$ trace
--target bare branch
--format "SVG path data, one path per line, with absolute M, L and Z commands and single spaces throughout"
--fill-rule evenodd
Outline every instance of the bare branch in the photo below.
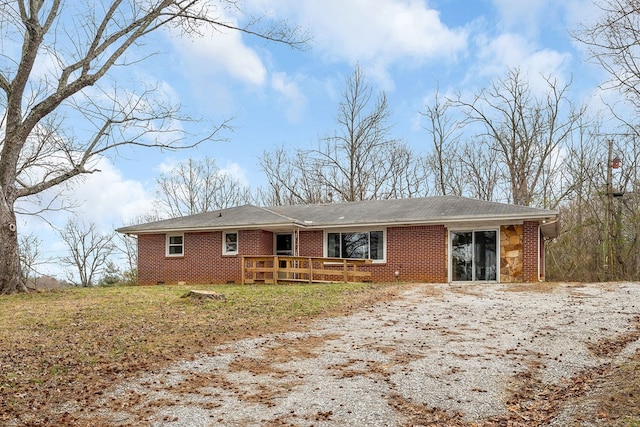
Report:
M 228 24 L 222 20 L 218 7 L 237 5 L 231 0 L 215 3 L 196 0 L 100 0 L 73 3 L 73 7 L 63 7 L 61 0 L 23 0 L 15 2 L 0 2 L 2 37 L 21 46 L 18 53 L 12 49 L 14 43 L 3 43 L 0 52 L 0 86 L 4 108 L 0 131 L 0 241 L 4 243 L 0 255 L 0 293 L 9 293 L 25 287 L 20 284 L 15 208 L 18 199 L 37 195 L 80 176 L 97 172 L 93 163 L 102 155 L 118 154 L 120 149 L 128 146 L 167 149 L 192 148 L 204 142 L 223 139 L 222 132 L 229 129 L 229 121 L 213 126 L 207 134 L 189 135 L 180 125 L 198 120 L 180 115 L 180 107 L 157 96 L 157 89 L 136 81 L 137 94 L 118 91 L 123 85 L 114 82 L 114 92 L 108 92 L 105 77 L 116 67 L 135 63 L 125 55 L 145 42 L 151 34 L 163 28 L 181 28 L 184 35 L 197 36 L 198 29 L 233 30 L 297 48 L 304 46 L 308 40 L 297 27 L 291 27 L 282 21 L 252 19 L 245 26 Z M 49 68 L 35 69 L 35 64 L 54 64 Z

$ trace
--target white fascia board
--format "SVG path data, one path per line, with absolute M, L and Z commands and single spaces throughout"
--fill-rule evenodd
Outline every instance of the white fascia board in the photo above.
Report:
M 468 217 L 462 217 L 453 219 L 447 218 L 428 220 L 420 220 L 389 222 L 390 221 L 383 222 L 349 223 L 329 224 L 325 223 L 321 224 L 307 224 L 299 228 L 312 229 L 319 229 L 356 228 L 387 227 L 427 225 L 470 224 L 486 224 L 490 225 L 503 224 L 521 224 L 525 221 L 532 220 L 539 221 L 547 219 L 554 220 L 558 214 L 550 214 L 528 215 L 524 216 L 520 215 L 516 216 L 512 215 L 485 217 L 472 216 Z
M 278 223 L 274 224 L 244 224 L 246 225 L 239 224 L 214 227 L 209 226 L 193 227 L 187 227 L 165 228 L 135 231 L 125 232 L 123 231 L 120 233 L 137 235 L 148 234 L 158 234 L 175 233 L 196 232 L 218 231 L 235 230 L 243 230 L 266 229 L 274 229 L 281 230 L 295 228 L 304 228 L 297 224 L 287 224 Z
M 193 227 L 163 228 L 147 230 L 133 231 L 126 233 L 135 235 L 148 234 L 160 234 L 176 232 L 200 232 L 213 231 L 236 230 L 266 229 L 281 230 L 293 228 L 316 230 L 333 229 L 411 226 L 424 225 L 435 225 L 456 226 L 460 224 L 473 224 L 494 226 L 498 224 L 521 224 L 527 220 L 534 220 L 541 221 L 547 219 L 551 221 L 557 219 L 558 213 L 553 211 L 530 215 L 500 215 L 488 217 L 477 216 L 459 217 L 454 219 L 445 217 L 436 219 L 425 220 L 395 221 L 352 223 L 318 223 L 306 222 L 251 224 L 237 224 L 214 227 L 209 226 Z

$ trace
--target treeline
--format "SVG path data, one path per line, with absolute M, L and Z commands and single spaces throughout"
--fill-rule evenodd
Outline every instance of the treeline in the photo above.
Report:
M 525 75 L 515 68 L 469 99 L 461 95 L 443 96 L 437 92 L 421 113 L 426 121 L 424 153 L 414 152 L 405 144 L 391 137 L 388 107 L 384 93 L 375 97 L 358 68 L 348 80 L 338 112 L 336 132 L 320 141 L 317 148 L 288 150 L 284 147 L 262 154 L 261 165 L 269 183 L 259 199 L 267 205 L 313 203 L 389 198 L 399 198 L 449 194 L 558 210 L 561 214 L 561 235 L 548 243 L 548 278 L 554 280 L 640 280 L 640 182 L 638 178 L 639 136 L 636 127 L 620 119 L 613 130 L 605 132 L 600 119 L 585 106 L 573 104 L 569 98 L 570 85 L 548 77 L 534 91 Z
M 636 280 L 640 278 L 640 204 L 638 171 L 639 139 L 634 127 L 622 121 L 613 131 L 603 132 L 601 121 L 584 106 L 574 105 L 569 98 L 570 84 L 547 77 L 533 90 L 526 76 L 515 68 L 469 99 L 460 95 L 446 96 L 436 93 L 421 113 L 424 118 L 424 151 L 413 151 L 405 143 L 394 138 L 390 123 L 391 114 L 385 93 L 377 93 L 368 85 L 360 68 L 356 67 L 347 80 L 336 118 L 337 125 L 330 135 L 320 139 L 315 148 L 288 148 L 283 146 L 261 154 L 260 163 L 267 185 L 262 188 L 252 190 L 220 170 L 212 158 L 185 161 L 158 179 L 156 216 L 163 217 L 194 214 L 246 203 L 265 205 L 302 204 L 447 195 L 454 195 L 558 210 L 561 214 L 561 232 L 558 238 L 548 242 L 547 275 L 550 280 Z
M 267 185 L 253 190 L 219 169 L 213 159 L 189 160 L 158 179 L 158 195 L 153 218 L 169 217 L 209 211 L 243 203 L 274 205 L 417 197 L 449 194 L 558 210 L 561 215 L 561 234 L 547 244 L 547 279 L 574 281 L 614 280 L 640 280 L 640 185 L 638 160 L 640 156 L 640 65 L 636 58 L 640 40 L 640 12 L 634 0 L 600 0 L 601 19 L 577 30 L 572 36 L 589 50 L 589 57 L 603 68 L 611 78 L 601 86 L 610 94 L 620 95 L 617 103 L 596 111 L 570 97 L 571 84 L 550 76 L 529 76 L 514 68 L 472 95 L 436 92 L 420 112 L 424 120 L 424 146 L 415 150 L 393 136 L 391 112 L 386 93 L 373 91 L 358 65 L 347 79 L 337 110 L 335 127 L 313 147 L 279 148 L 262 153 L 259 161 Z M 74 253 L 74 242 L 92 242 L 71 227 L 65 230 L 70 255 L 61 261 L 79 270 L 80 285 L 89 286 L 95 282 L 91 269 L 102 269 L 103 279 L 108 272 L 111 243 L 103 246 L 99 235 L 94 234 L 99 262 L 92 264 Z M 119 245 L 127 256 L 131 275 L 135 272 L 135 254 L 128 242 Z M 21 250 L 22 271 L 33 271 L 25 263 L 37 264 L 27 250 Z M 91 231 L 92 225 L 74 225 L 78 231 Z

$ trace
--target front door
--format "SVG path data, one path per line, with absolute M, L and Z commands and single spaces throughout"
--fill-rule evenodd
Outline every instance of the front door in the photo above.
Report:
M 497 248 L 497 231 L 493 230 L 481 231 L 452 231 L 450 235 L 451 243 L 451 257 L 451 281 L 496 281 L 498 269 Z
M 275 252 L 277 256 L 293 256 L 293 237 L 292 233 L 284 233 L 280 234 L 276 234 L 275 243 Z M 279 260 L 279 269 L 286 269 L 292 267 L 290 260 L 288 265 L 288 260 Z M 281 280 L 289 278 L 292 278 L 291 275 L 281 271 L 278 274 L 278 279 Z

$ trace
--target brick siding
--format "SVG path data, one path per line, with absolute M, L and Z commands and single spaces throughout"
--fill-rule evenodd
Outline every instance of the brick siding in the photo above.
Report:
M 523 225 L 523 263 L 522 280 L 525 282 L 538 282 L 538 265 L 540 257 L 539 254 L 538 240 L 539 236 L 539 226 L 537 222 L 529 221 L 525 221 Z
M 174 284 L 179 282 L 207 284 L 226 283 L 241 283 L 241 255 L 267 255 L 273 253 L 273 233 L 261 230 L 243 230 L 238 232 L 238 255 L 222 256 L 222 232 L 184 233 L 184 255 L 179 257 L 165 257 L 165 234 L 142 235 L 138 236 L 138 281 L 139 285 Z
M 387 228 L 387 262 L 383 264 L 372 264 L 361 269 L 371 271 L 373 282 L 389 282 L 397 280 L 404 282 L 412 281 L 438 283 L 447 282 L 448 278 L 447 267 L 447 232 L 445 227 L 441 225 L 428 226 L 392 227 Z M 400 273 L 396 279 L 395 272 Z
M 299 242 L 298 253 L 300 256 L 315 257 L 324 257 L 324 232 L 320 230 L 315 230 L 313 231 L 299 231 Z
M 222 256 L 222 232 L 184 233 L 184 257 L 165 257 L 166 238 L 164 234 L 142 235 L 138 236 L 138 277 L 140 285 L 173 284 L 181 281 L 196 284 L 241 282 L 241 255 L 270 255 L 274 253 L 274 233 L 262 230 L 239 230 L 238 235 L 238 255 Z M 366 271 L 371 271 L 373 282 L 391 282 L 396 280 L 395 271 L 399 273 L 398 280 L 404 282 L 414 281 L 440 283 L 448 281 L 448 231 L 443 225 L 389 227 L 386 231 L 386 263 L 374 263 L 360 268 Z M 523 224 L 522 276 L 508 280 L 501 276 L 501 281 L 519 281 L 532 282 L 538 280 L 539 249 L 538 244 L 539 228 L 536 222 L 530 221 Z M 298 249 L 299 256 L 322 257 L 324 253 L 324 232 L 317 230 L 299 232 Z

